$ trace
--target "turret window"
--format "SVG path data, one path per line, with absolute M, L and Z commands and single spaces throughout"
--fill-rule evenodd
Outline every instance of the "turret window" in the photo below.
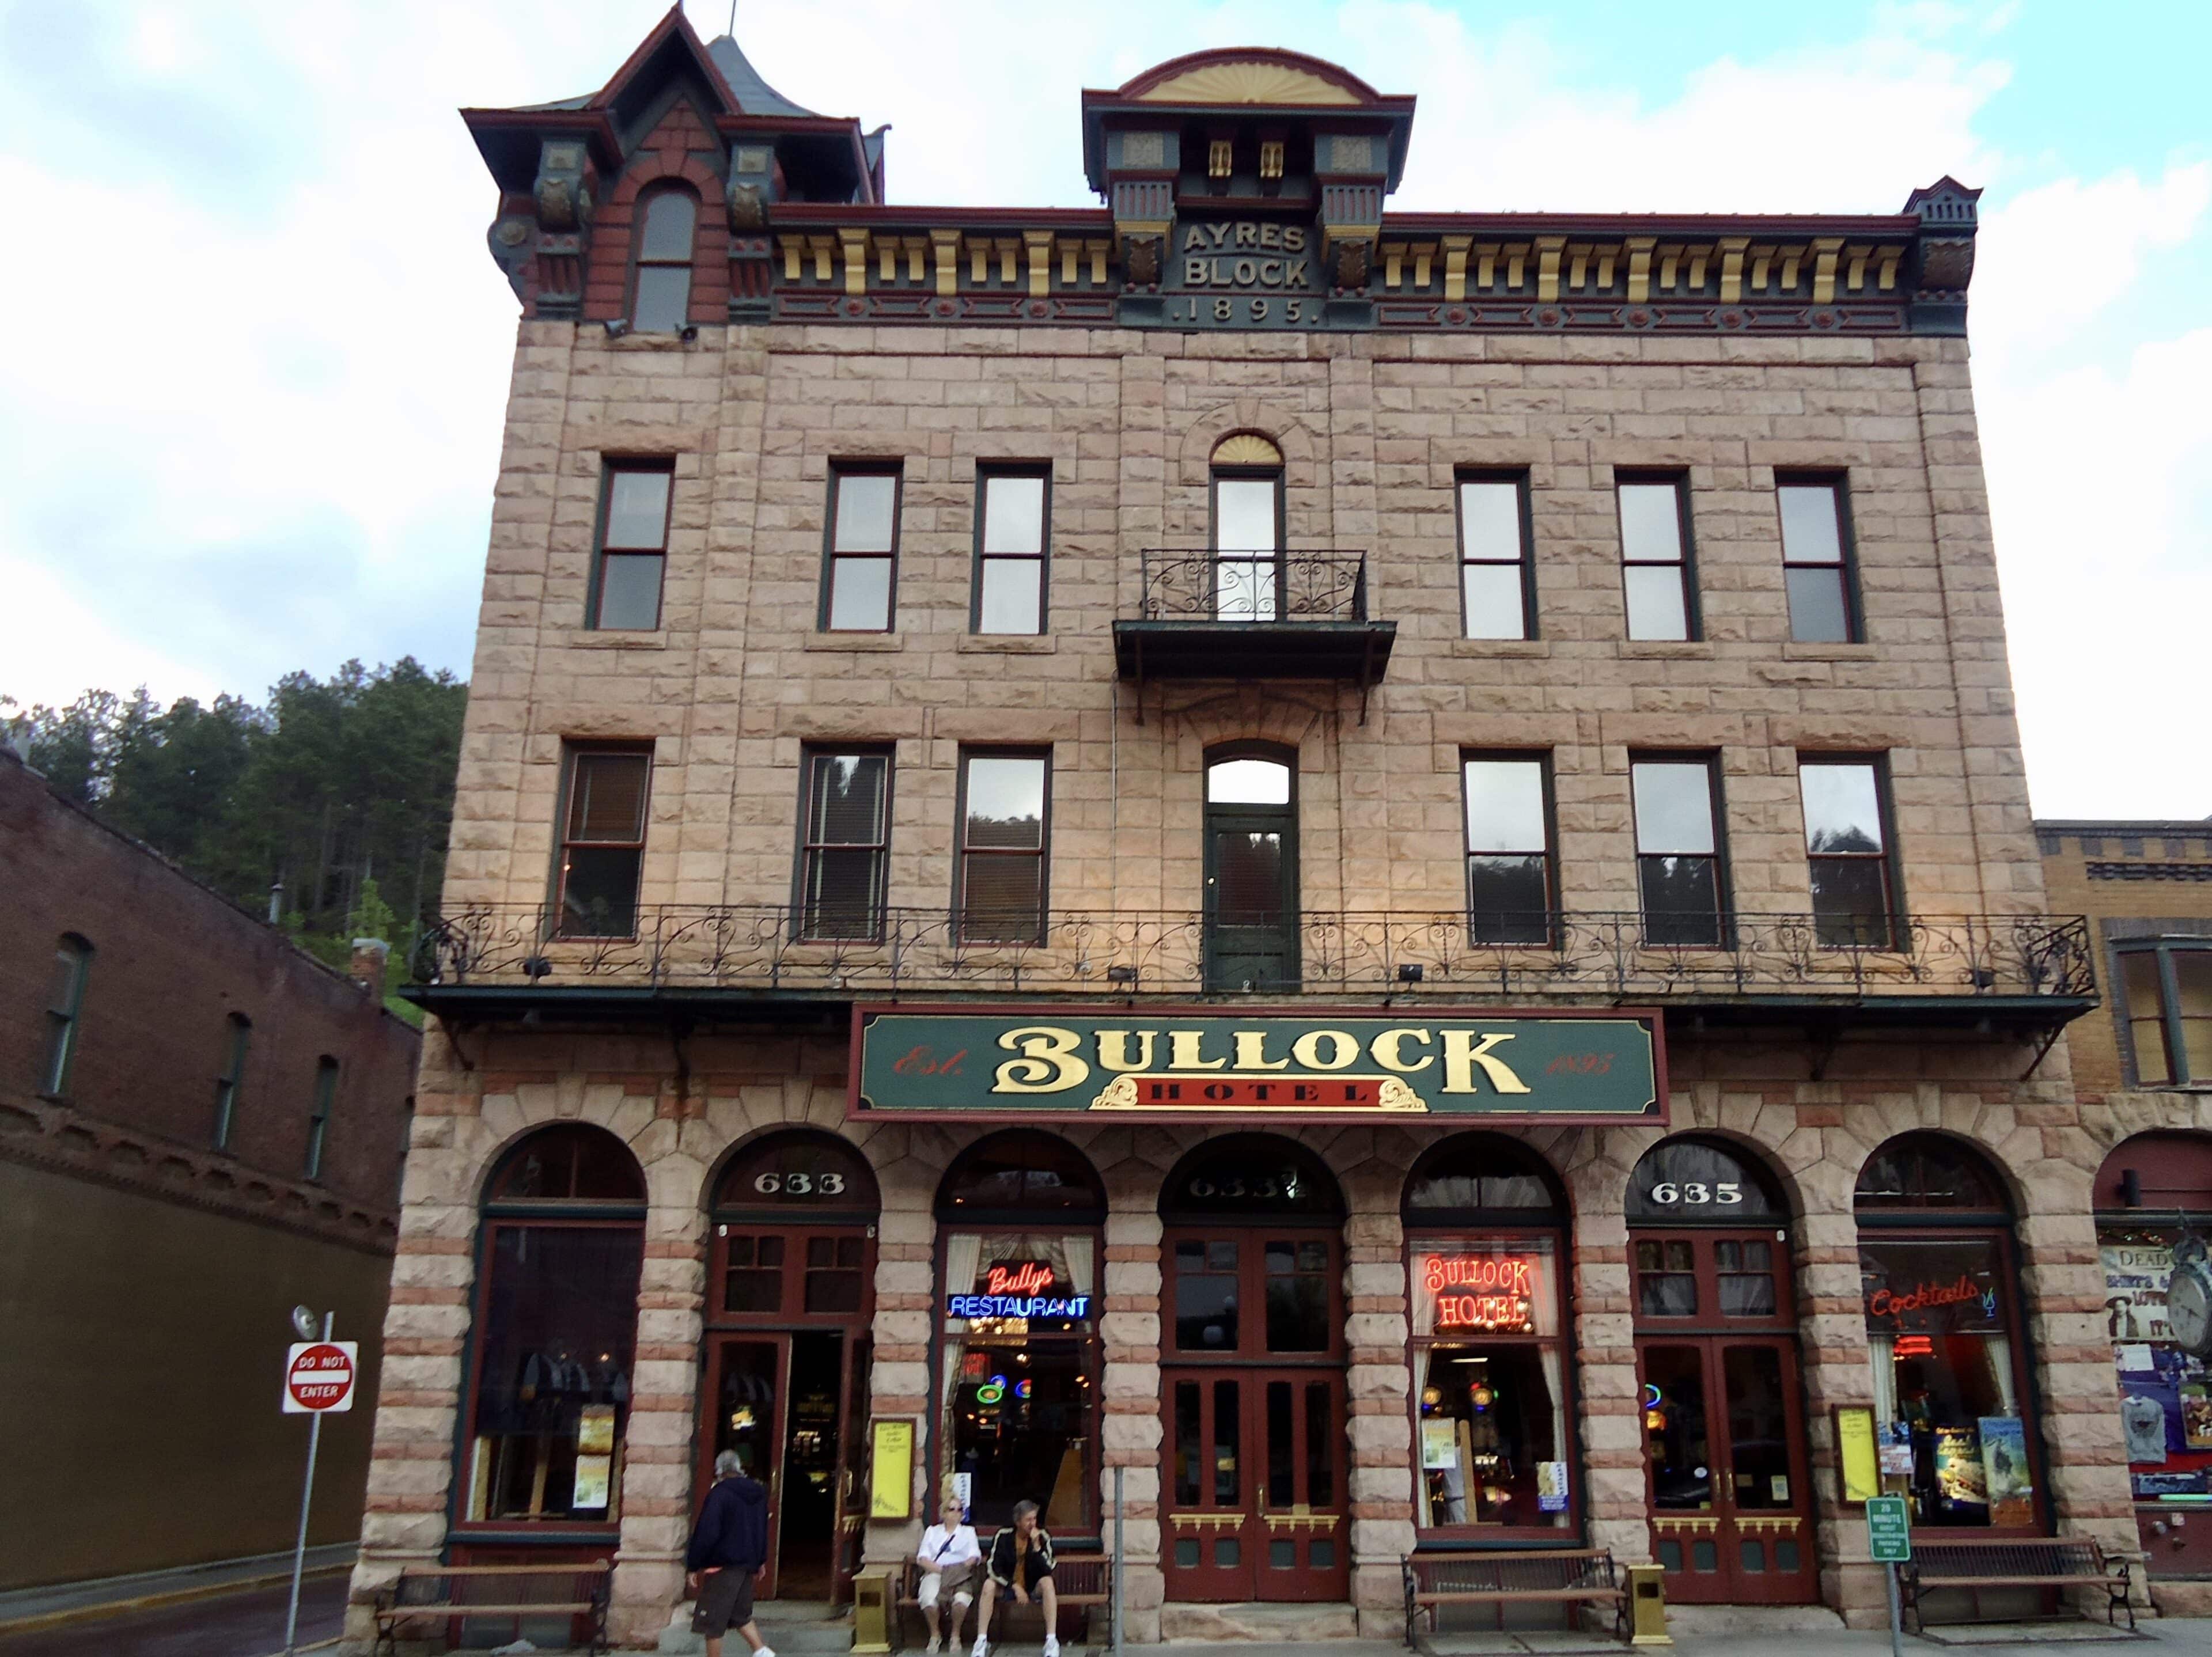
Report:
M 684 327 L 688 319 L 697 204 L 688 192 L 671 189 L 649 197 L 642 203 L 637 237 L 631 324 L 638 331 L 672 331 Z

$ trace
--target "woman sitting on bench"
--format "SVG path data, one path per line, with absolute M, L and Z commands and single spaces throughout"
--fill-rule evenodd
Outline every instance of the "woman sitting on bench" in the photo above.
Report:
M 977 1610 L 976 1635 L 971 1657 L 988 1657 L 989 1625 L 994 1603 L 1001 1591 L 1011 1593 L 1017 1604 L 1030 1604 L 1033 1594 L 1041 1606 L 1044 1624 L 1042 1657 L 1059 1657 L 1060 1647 L 1056 1636 L 1057 1598 L 1053 1577 L 1054 1557 L 1050 1537 L 1038 1524 L 1038 1505 L 1026 1499 L 1015 1506 L 1012 1524 L 998 1531 L 988 1554 L 988 1575 Z

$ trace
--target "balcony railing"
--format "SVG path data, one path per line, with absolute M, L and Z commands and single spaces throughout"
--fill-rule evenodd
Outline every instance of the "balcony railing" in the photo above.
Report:
M 1348 550 L 1252 552 L 1152 549 L 1141 552 L 1142 591 L 1139 615 L 1145 621 L 1267 623 L 1369 622 L 1365 553 Z
M 2088 925 L 2079 915 L 1901 915 L 1878 944 L 1836 944 L 1835 920 L 1807 913 L 1731 915 L 1720 948 L 1650 942 L 1637 912 L 1561 913 L 1547 917 L 1547 943 L 1488 943 L 1496 930 L 1458 913 L 1307 913 L 1283 929 L 1295 982 L 1227 981 L 1199 912 L 1062 911 L 1050 914 L 1029 942 L 975 941 L 957 913 L 943 909 L 884 908 L 872 938 L 802 939 L 795 910 L 787 905 L 642 906 L 630 937 L 562 938 L 559 912 L 544 907 L 485 905 L 457 909 L 423 936 L 413 962 L 418 981 L 438 986 L 665 987 L 844 996 L 988 992 L 1173 996 L 1238 992 L 1522 1001 L 1747 1000 L 1771 998 L 2088 998 L 2095 993 Z

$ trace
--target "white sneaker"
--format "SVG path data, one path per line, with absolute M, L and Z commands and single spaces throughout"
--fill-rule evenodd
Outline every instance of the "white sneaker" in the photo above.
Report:
M 775 1657 L 775 1654 L 772 1648 L 763 1644 L 752 1657 Z
M 1047 1633 L 1042 1644 L 1042 1657 L 1060 1657 L 1060 1644 L 1055 1635 Z
M 975 1642 L 969 1657 L 988 1657 L 989 1645 L 987 1638 L 979 1637 Z
M 945 1648 L 944 1642 L 941 1636 L 933 1636 L 927 1644 L 926 1650 L 928 1654 L 938 1654 L 943 1652 Z

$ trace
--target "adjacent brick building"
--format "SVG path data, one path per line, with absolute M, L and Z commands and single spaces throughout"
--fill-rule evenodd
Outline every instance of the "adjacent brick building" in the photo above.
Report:
M 1107 1546 L 1121 1491 L 1133 1638 L 1267 1629 L 1396 1630 L 1402 1554 L 1590 1545 L 1662 1563 L 1674 1602 L 1822 1603 L 1874 1620 L 1883 1602 L 1855 1502 L 1886 1483 L 1932 1528 L 2133 1538 L 2118 1421 L 2063 1401 L 2109 1394 L 2090 1182 L 2129 1120 L 2075 1098 L 2060 1033 L 2096 1001 L 2089 932 L 2046 899 L 2021 768 L 1964 338 L 1977 193 L 1944 179 L 1891 215 L 1624 216 L 1389 211 L 1414 107 L 1293 52 L 1209 52 L 1080 99 L 1093 209 L 933 209 L 885 202 L 879 135 L 794 107 L 673 11 L 598 94 L 467 118 L 501 191 L 490 245 L 523 304 L 447 888 L 447 921 L 423 958 L 426 1043 L 357 1598 L 413 1560 L 614 1556 L 617 1629 L 644 1644 L 682 1611 L 681 1545 L 715 1451 L 736 1445 L 778 1486 L 774 1593 L 842 1599 L 855 1569 L 892 1568 L 951 1502 L 992 1525 L 1029 1495 L 1070 1556 Z M 870 1454 L 878 1429 L 913 1429 L 911 1467 Z
M 293 1544 L 305 1427 L 278 1410 L 293 1307 L 333 1312 L 338 1335 L 379 1352 L 396 1227 L 398 1184 L 420 1035 L 383 1007 L 381 953 L 363 951 L 368 985 L 331 969 L 152 852 L 60 798 L 9 749 L 0 753 L 0 1410 L 15 1427 L 0 1527 L 0 1587 L 19 1587 L 278 1552 Z M 317 1485 L 312 1539 L 340 1542 L 356 1536 L 368 1455 L 373 1385 L 351 1416 L 331 1417 Z

